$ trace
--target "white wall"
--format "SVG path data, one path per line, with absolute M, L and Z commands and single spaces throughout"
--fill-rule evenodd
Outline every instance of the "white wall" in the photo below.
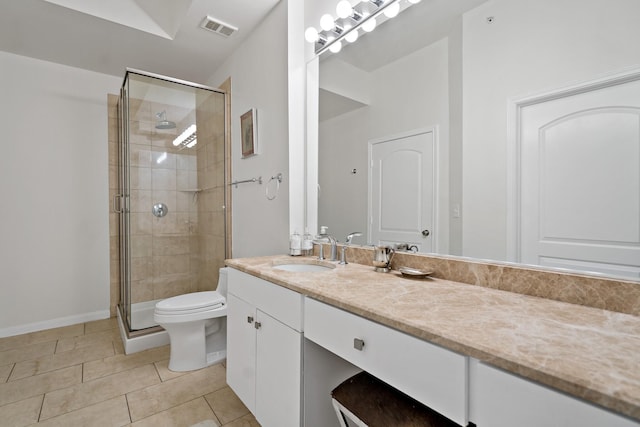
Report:
M 463 96 L 462 75 L 462 16 L 451 27 L 448 37 L 448 73 L 449 95 L 448 99 L 449 105 L 449 139 L 448 143 L 449 157 L 449 255 L 462 255 L 462 221 L 461 217 L 462 199 L 462 160 L 463 156 L 462 149 L 463 132 L 462 127 Z
M 357 244 L 369 243 L 365 237 L 367 232 L 368 176 L 367 159 L 368 149 L 369 107 L 363 107 L 319 123 L 319 143 L 318 160 L 320 165 L 318 207 L 319 225 L 329 226 L 329 233 L 341 242 L 345 241 L 347 234 L 358 231 L 363 233 L 363 237 L 355 238 L 353 242 Z M 356 168 L 356 175 L 350 172 Z
M 502 260 L 506 259 L 507 175 L 507 100 L 547 91 L 621 71 L 631 66 L 640 66 L 640 25 L 636 22 L 640 12 L 640 3 L 636 0 L 540 0 L 532 2 L 525 0 L 493 0 L 465 14 L 463 21 L 463 201 L 463 255 Z M 491 25 L 486 22 L 489 15 L 495 18 Z
M 122 79 L 111 76 L 0 52 L 0 67 L 2 74 L 0 81 L 0 127 L 2 131 L 2 154 L 0 158 L 0 198 L 1 202 L 0 241 L 0 337 L 35 330 L 109 317 L 109 277 L 107 93 L 117 93 Z
M 232 86 L 231 114 L 232 152 L 232 172 L 234 180 L 242 180 L 262 176 L 263 184 L 242 184 L 236 188 L 231 186 L 233 202 L 233 258 L 286 253 L 288 249 L 289 223 L 289 171 L 288 96 L 287 19 L 287 1 L 281 1 L 251 35 L 209 79 L 208 84 L 218 86 L 230 75 Z M 259 155 L 242 160 L 240 140 L 240 115 L 254 107 L 258 112 L 258 133 Z M 270 201 L 265 197 L 265 187 L 269 184 L 271 195 L 275 188 L 275 181 L 268 184 L 269 177 L 283 172 L 284 178 L 277 199 Z

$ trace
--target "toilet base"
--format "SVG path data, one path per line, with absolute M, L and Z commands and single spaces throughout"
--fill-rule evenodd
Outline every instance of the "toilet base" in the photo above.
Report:
M 206 354 L 206 362 L 196 362 L 192 360 L 187 361 L 181 360 L 177 363 L 171 363 L 172 359 L 170 359 L 168 370 L 175 372 L 183 372 L 195 370 L 204 368 L 221 362 L 226 360 L 226 350 L 222 350 Z
M 170 357 L 168 369 L 172 371 L 183 372 L 197 370 L 218 362 L 226 358 L 226 316 L 211 319 L 191 322 L 160 324 L 167 330 L 170 340 Z M 206 326 L 210 326 L 212 331 L 217 332 L 206 335 Z M 217 328 L 218 323 L 225 326 Z

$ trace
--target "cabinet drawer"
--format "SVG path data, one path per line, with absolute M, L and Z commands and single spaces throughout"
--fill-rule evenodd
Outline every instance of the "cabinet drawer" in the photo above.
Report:
M 639 423 L 615 414 L 580 400 L 514 375 L 481 363 L 474 363 L 473 375 L 470 380 L 472 389 L 471 397 L 474 410 L 472 421 L 479 426 L 504 427 L 518 426 L 523 427 L 553 426 L 564 427 L 639 427 Z
M 461 425 L 467 425 L 467 361 L 466 357 L 366 319 L 306 297 L 304 314 L 305 328 L 305 337 L 382 380 Z M 361 350 L 356 349 L 356 338 L 364 343 Z
M 302 306 L 303 296 L 298 293 L 243 272 L 230 268 L 228 275 L 228 293 L 232 294 L 255 306 L 285 324 L 297 331 L 302 332 Z

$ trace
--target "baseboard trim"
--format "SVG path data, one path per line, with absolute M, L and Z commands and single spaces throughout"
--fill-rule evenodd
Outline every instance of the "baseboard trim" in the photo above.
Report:
M 98 320 L 106 319 L 110 317 L 110 312 L 108 309 L 93 312 L 64 317 L 43 321 L 20 325 L 13 326 L 5 328 L 0 328 L 0 338 L 8 337 L 12 336 L 49 329 L 73 325 L 75 324 Z

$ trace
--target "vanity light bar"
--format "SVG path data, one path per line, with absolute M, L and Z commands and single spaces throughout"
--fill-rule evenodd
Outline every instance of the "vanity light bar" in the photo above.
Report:
M 305 32 L 305 39 L 311 43 L 315 43 L 315 53 L 319 55 L 327 50 L 336 53 L 340 51 L 342 46 L 342 38 L 352 43 L 358 39 L 358 30 L 361 29 L 366 32 L 374 31 L 376 24 L 376 17 L 383 13 L 389 18 L 395 17 L 400 11 L 400 0 L 356 0 L 356 4 L 352 6 L 349 0 L 341 0 L 337 5 L 336 9 L 337 19 L 329 14 L 323 15 L 320 20 L 320 32 L 314 27 L 307 28 Z M 407 0 L 413 4 L 417 3 L 421 0 Z

